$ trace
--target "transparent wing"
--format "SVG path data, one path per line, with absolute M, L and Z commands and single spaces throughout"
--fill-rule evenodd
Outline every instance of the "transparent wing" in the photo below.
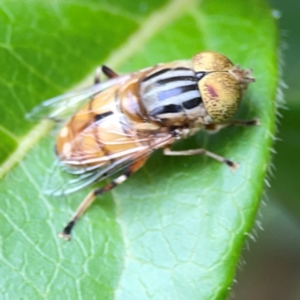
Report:
M 130 74 L 111 79 L 101 83 L 93 85 L 87 88 L 81 90 L 68 93 L 52 98 L 43 102 L 39 105 L 33 108 L 30 112 L 26 114 L 26 118 L 34 121 L 39 120 L 45 118 L 49 118 L 55 121 L 59 122 L 64 120 L 68 118 L 74 114 L 78 109 L 80 107 L 97 95 L 100 92 L 118 84 L 126 82 L 131 76 Z
M 144 157 L 150 154 L 151 151 L 144 149 L 145 151 L 126 156 L 114 162 L 114 163 L 105 165 L 100 167 L 94 166 L 90 168 L 80 169 L 73 169 L 73 171 L 67 168 L 60 163 L 56 163 L 53 167 L 51 171 L 51 175 L 46 182 L 44 188 L 44 193 L 55 197 L 60 196 L 71 194 L 91 185 L 96 182 L 101 181 L 110 176 L 124 169 L 134 162 L 134 160 Z
M 93 184 L 93 183 L 101 181 L 110 176 L 124 169 L 129 166 L 135 161 L 148 156 L 156 149 L 173 142 L 174 136 L 168 135 L 163 138 L 161 138 L 155 143 L 150 146 L 152 147 L 147 146 L 147 145 L 121 151 L 111 156 L 106 156 L 92 159 L 93 165 L 91 166 L 79 168 L 78 169 L 79 163 L 70 164 L 67 166 L 64 161 L 60 161 L 57 159 L 52 168 L 49 178 L 45 183 L 44 190 L 45 193 L 52 196 L 64 196 L 78 191 Z

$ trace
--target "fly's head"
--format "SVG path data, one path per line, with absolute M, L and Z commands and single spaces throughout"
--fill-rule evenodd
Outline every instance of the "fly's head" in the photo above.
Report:
M 198 86 L 204 106 L 208 114 L 214 123 L 223 123 L 229 120 L 234 115 L 237 110 L 244 93 L 250 83 L 256 80 L 251 76 L 252 70 L 248 69 L 243 70 L 239 66 L 235 66 L 227 57 L 221 54 L 213 52 L 202 52 L 195 55 L 192 60 L 197 79 L 199 77 Z

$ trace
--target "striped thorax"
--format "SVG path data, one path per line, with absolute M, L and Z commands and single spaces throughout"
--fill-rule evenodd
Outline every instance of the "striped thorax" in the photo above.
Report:
M 172 68 L 159 68 L 159 70 L 155 69 L 141 81 L 140 88 L 140 93 L 141 101 L 147 112 L 150 119 L 158 121 L 165 125 L 174 126 L 184 126 L 208 115 L 203 105 L 200 92 L 198 88 L 198 80 L 194 71 L 188 63 L 181 63 L 181 66 L 175 66 Z M 201 123 L 205 123 L 203 119 Z
M 189 128 L 192 134 L 206 125 L 213 123 L 220 123 L 228 121 L 237 110 L 239 103 L 248 84 L 253 81 L 250 70 L 243 71 L 238 67 L 234 66 L 228 58 L 220 54 L 211 52 L 204 52 L 195 55 L 191 62 L 185 61 L 160 65 L 151 69 L 140 82 L 140 100 L 147 113 L 149 119 L 158 121 L 160 124 L 184 129 Z

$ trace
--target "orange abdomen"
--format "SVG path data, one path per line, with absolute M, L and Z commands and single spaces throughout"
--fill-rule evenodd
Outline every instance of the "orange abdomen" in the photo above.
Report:
M 97 165 L 101 166 L 112 163 L 116 158 L 118 159 L 127 156 L 137 148 L 146 146 L 141 140 L 136 130 L 134 129 L 137 122 L 143 122 L 143 117 L 136 94 L 132 93 L 135 82 L 130 85 L 124 85 L 120 88 L 114 87 L 108 89 L 100 93 L 75 114 L 67 124 L 62 129 L 58 135 L 56 146 L 58 157 L 66 164 L 77 164 L 78 167 Z

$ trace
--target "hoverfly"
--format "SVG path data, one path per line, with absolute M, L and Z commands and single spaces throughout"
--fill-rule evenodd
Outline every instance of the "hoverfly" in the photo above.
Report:
M 98 196 L 109 191 L 126 180 L 131 175 L 143 166 L 152 152 L 161 147 L 165 155 L 195 155 L 204 154 L 232 168 L 236 166 L 234 162 L 204 149 L 198 149 L 179 151 L 172 151 L 171 146 L 176 140 L 190 136 L 202 129 L 211 130 L 218 130 L 229 125 L 256 125 L 258 120 L 231 120 L 249 83 L 253 82 L 250 69 L 244 70 L 234 64 L 224 55 L 212 52 L 202 52 L 195 55 L 191 61 L 177 61 L 169 63 L 164 63 L 125 75 L 120 76 L 108 67 L 102 66 L 101 70 L 109 79 L 101 83 L 97 72 L 94 85 L 83 90 L 66 94 L 46 101 L 32 110 L 29 116 L 43 115 L 58 122 L 67 120 L 57 136 L 55 148 L 59 163 L 66 172 L 73 174 L 76 178 L 65 183 L 61 188 L 48 192 L 54 196 L 70 194 L 123 170 L 122 174 L 114 179 L 106 186 L 94 189 L 87 195 L 61 233 L 60 237 L 70 240 L 72 229 L 78 219 Z

